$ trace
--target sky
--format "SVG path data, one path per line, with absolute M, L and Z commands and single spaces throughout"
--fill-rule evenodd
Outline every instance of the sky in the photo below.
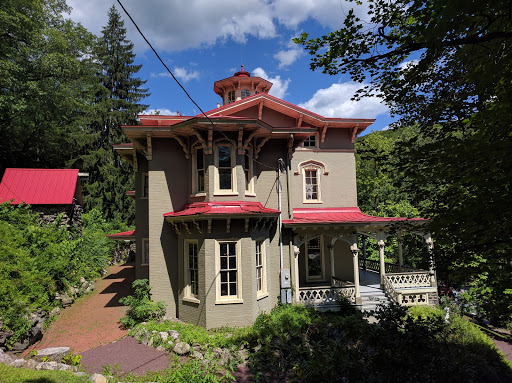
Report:
M 175 0 L 121 0 L 127 10 L 167 65 L 203 111 L 214 109 L 223 100 L 212 91 L 214 82 L 231 76 L 240 69 L 241 65 L 254 76 L 262 77 L 273 83 L 270 94 L 326 117 L 353 118 L 376 118 L 375 123 L 368 128 L 366 132 L 385 129 L 393 121 L 386 106 L 378 98 L 367 98 L 357 102 L 351 101 L 351 97 L 363 84 L 354 83 L 342 75 L 330 76 L 310 69 L 310 57 L 301 47 L 293 43 L 291 39 L 307 31 L 314 38 L 340 28 L 346 14 L 353 6 L 357 15 L 364 17 L 367 9 L 365 5 L 357 7 L 355 3 L 342 0 Z M 196 115 L 201 112 L 188 98 L 159 61 L 115 0 L 67 0 L 68 5 L 73 8 L 69 17 L 98 36 L 108 20 L 107 10 L 115 4 L 125 23 L 127 39 L 133 42 L 137 64 L 143 64 L 137 76 L 147 81 L 146 85 L 151 95 L 142 101 L 148 105 L 148 114 L 157 110 L 162 114 Z

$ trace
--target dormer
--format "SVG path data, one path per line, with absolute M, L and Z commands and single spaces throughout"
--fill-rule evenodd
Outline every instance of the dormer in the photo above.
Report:
M 225 105 L 259 93 L 268 93 L 272 86 L 272 83 L 260 77 L 251 77 L 250 73 L 244 70 L 242 65 L 240 71 L 235 73 L 232 77 L 217 81 L 214 84 L 214 91 L 223 99 L 223 105 Z

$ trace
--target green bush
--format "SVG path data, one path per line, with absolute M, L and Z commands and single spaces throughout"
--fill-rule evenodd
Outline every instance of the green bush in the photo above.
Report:
M 134 290 L 134 294 L 120 299 L 120 303 L 130 307 L 125 315 L 121 320 L 121 324 L 126 328 L 130 328 L 142 322 L 162 318 L 165 314 L 165 305 L 162 301 L 158 302 L 152 302 L 150 295 L 151 288 L 147 279 L 138 279 L 133 282 L 132 287 Z

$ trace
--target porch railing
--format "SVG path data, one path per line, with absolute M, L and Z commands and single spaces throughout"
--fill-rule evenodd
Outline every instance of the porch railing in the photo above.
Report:
M 332 278 L 332 287 L 354 287 L 354 283 L 352 282 L 343 280 L 334 276 Z
M 437 288 L 432 286 L 430 274 L 424 270 L 423 272 L 403 273 L 397 273 L 385 274 L 383 282 L 384 288 L 389 297 L 395 302 L 404 306 L 423 305 L 433 305 L 437 304 Z
M 304 288 L 300 288 L 299 293 L 299 302 L 307 306 L 319 307 L 326 306 L 334 306 L 338 305 L 340 300 L 344 297 L 348 298 L 351 302 L 355 303 L 355 287 L 332 287 L 328 288 L 306 287 Z
M 397 264 L 385 262 L 385 273 L 414 272 L 419 271 L 421 269 L 416 269 L 409 266 L 404 266 L 406 265 L 401 266 Z M 365 270 L 369 270 L 377 272 L 381 271 L 380 270 L 380 262 L 376 260 L 367 259 L 359 258 L 359 267 Z

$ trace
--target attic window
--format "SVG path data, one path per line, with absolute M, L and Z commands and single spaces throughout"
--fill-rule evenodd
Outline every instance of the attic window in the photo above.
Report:
M 242 89 L 241 92 L 241 97 L 242 99 L 250 96 L 250 91 L 247 89 Z
M 318 147 L 318 134 L 316 131 L 316 133 L 310 136 L 304 141 L 302 146 L 306 148 L 314 148 Z
M 228 103 L 231 103 L 235 101 L 235 91 L 229 91 L 228 94 Z

